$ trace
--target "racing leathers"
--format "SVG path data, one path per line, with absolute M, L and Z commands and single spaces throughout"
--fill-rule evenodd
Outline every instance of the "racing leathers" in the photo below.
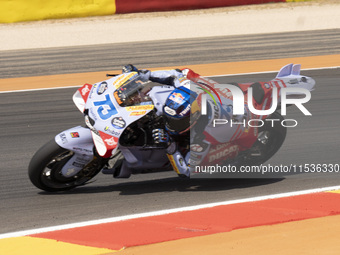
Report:
M 208 153 L 212 143 L 225 143 L 230 142 L 238 138 L 244 131 L 245 127 L 240 125 L 229 126 L 221 125 L 217 127 L 214 126 L 213 119 L 220 119 L 225 118 L 229 120 L 233 119 L 236 122 L 241 122 L 247 115 L 247 111 L 244 115 L 238 116 L 232 116 L 232 100 L 228 98 L 221 98 L 222 104 L 216 104 L 210 98 L 207 101 L 208 114 L 200 116 L 195 125 L 190 130 L 190 151 L 184 156 L 178 149 L 175 142 L 172 141 L 171 136 L 178 135 L 172 130 L 153 129 L 153 136 L 156 142 L 166 144 L 168 157 L 174 169 L 180 177 L 189 177 L 195 166 L 201 163 Z M 200 94 L 205 94 L 196 83 L 187 78 L 187 74 L 189 76 L 195 74 L 189 69 L 181 70 L 177 69 L 172 70 L 156 71 L 141 70 L 139 73 L 143 80 L 149 80 L 153 82 L 157 82 L 163 84 L 175 86 L 176 88 L 185 87 Z M 199 96 L 197 100 L 201 100 Z
M 190 133 L 190 150 L 186 155 L 182 155 L 172 138 L 179 134 L 170 129 L 165 130 L 157 129 L 153 130 L 153 136 L 156 143 L 163 143 L 167 149 L 168 159 L 179 176 L 189 177 L 191 173 L 195 171 L 195 167 L 208 157 L 212 160 L 224 155 L 216 151 L 216 155 L 211 155 L 211 151 L 215 151 L 216 144 L 220 144 L 223 149 L 229 153 L 238 153 L 237 146 L 231 147 L 233 141 L 237 140 L 237 144 L 243 143 L 243 148 L 249 149 L 253 143 L 255 135 L 248 139 L 247 134 L 249 130 L 246 124 L 251 117 L 248 107 L 244 106 L 244 114 L 240 115 L 233 115 L 233 102 L 232 97 L 229 92 L 224 93 L 223 88 L 217 91 L 221 96 L 216 100 L 212 97 L 208 97 L 207 94 L 211 95 L 214 88 L 217 83 L 210 79 L 201 76 L 189 69 L 172 69 L 174 70 L 155 71 L 141 70 L 139 73 L 142 79 L 173 86 L 176 88 L 185 88 L 197 94 L 196 101 L 200 101 L 199 105 L 202 107 L 201 103 L 203 95 L 205 95 L 206 109 L 204 115 L 200 110 L 200 115 L 194 125 L 188 130 L 184 130 Z M 217 125 L 215 120 L 225 120 L 233 125 Z M 272 95 L 268 90 L 262 100 Z M 223 156 L 219 159 L 223 160 Z

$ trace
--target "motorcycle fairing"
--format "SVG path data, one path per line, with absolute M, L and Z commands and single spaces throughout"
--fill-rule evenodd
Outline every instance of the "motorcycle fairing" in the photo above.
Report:
M 120 105 L 119 98 L 115 98 L 115 92 L 125 84 L 132 82 L 136 83 L 137 82 L 143 84 L 139 79 L 138 73 L 133 72 L 128 74 L 124 74 L 92 85 L 86 84 L 74 94 L 73 99 L 79 110 L 88 114 L 91 123 L 90 128 L 91 128 L 93 141 L 100 156 L 105 157 L 111 156 L 115 151 L 117 149 L 119 138 L 127 126 L 144 116 L 154 109 L 153 101 L 142 102 L 138 105 L 133 105 L 124 107 Z
M 112 136 L 100 131 L 96 132 L 91 131 L 93 132 L 91 132 L 93 140 L 99 154 L 100 155 L 103 157 L 109 157 L 113 154 L 115 153 L 118 144 L 119 138 Z
M 283 84 L 287 87 L 294 87 L 308 89 L 306 90 L 313 91 L 315 88 L 315 80 L 309 77 L 300 75 L 301 64 L 289 64 L 285 66 L 281 68 L 281 69 L 274 80 L 272 80 L 272 81 Z M 299 93 L 290 92 L 292 93 L 287 93 L 288 98 L 298 97 L 302 95 Z
M 55 140 L 57 144 L 61 147 L 75 152 L 80 152 L 78 153 L 89 155 L 93 155 L 93 144 L 90 129 L 84 127 L 78 126 L 71 128 L 62 132 L 55 136 Z

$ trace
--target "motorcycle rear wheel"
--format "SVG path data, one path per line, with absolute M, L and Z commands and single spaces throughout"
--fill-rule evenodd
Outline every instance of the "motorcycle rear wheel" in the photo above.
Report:
M 40 148 L 31 159 L 28 169 L 28 174 L 31 182 L 38 188 L 45 191 L 52 192 L 64 191 L 69 190 L 86 183 L 91 179 L 102 169 L 106 162 L 101 158 L 95 158 L 79 172 L 75 176 L 69 177 L 62 176 L 61 170 L 62 168 L 74 154 L 72 151 L 60 147 L 53 139 Z

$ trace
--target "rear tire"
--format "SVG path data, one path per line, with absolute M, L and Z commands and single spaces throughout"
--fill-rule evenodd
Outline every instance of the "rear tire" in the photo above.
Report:
M 101 170 L 106 161 L 100 158 L 95 158 L 77 174 L 71 177 L 66 177 L 61 174 L 61 170 L 62 168 L 74 154 L 72 151 L 60 147 L 53 139 L 39 149 L 31 159 L 28 169 L 28 174 L 31 182 L 38 188 L 45 191 L 53 192 L 69 190 L 81 185 L 83 185 L 91 179 Z

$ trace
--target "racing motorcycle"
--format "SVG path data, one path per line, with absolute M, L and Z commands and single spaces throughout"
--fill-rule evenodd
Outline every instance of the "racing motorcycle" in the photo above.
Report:
M 156 143 L 152 135 L 152 130 L 165 128 L 163 109 L 166 100 L 175 87 L 154 82 L 142 80 L 138 72 L 131 72 L 118 75 L 108 75 L 113 77 L 101 82 L 93 84 L 86 84 L 77 90 L 73 96 L 73 101 L 77 107 L 84 115 L 86 125 L 73 127 L 58 134 L 54 138 L 39 149 L 31 159 L 28 169 L 29 178 L 37 188 L 51 192 L 68 190 L 86 184 L 100 172 L 111 175 L 116 178 L 128 178 L 133 174 L 145 173 L 171 170 L 171 159 L 167 154 L 166 149 L 163 145 Z M 249 127 L 246 138 L 242 136 L 230 143 L 215 144 L 209 155 L 206 157 L 210 164 L 222 160 L 226 163 L 242 162 L 248 164 L 260 164 L 265 162 L 277 152 L 285 140 L 286 134 L 286 127 L 268 122 L 259 127 Z M 254 99 L 260 102 L 262 94 L 261 86 L 276 87 L 285 87 L 289 86 L 302 87 L 310 91 L 314 89 L 315 82 L 312 78 L 300 75 L 300 65 L 289 64 L 281 69 L 276 78 L 268 82 L 246 83 L 237 83 L 233 84 L 246 92 L 249 87 L 255 88 L 253 95 Z M 216 88 L 221 85 L 208 78 L 199 76 L 190 69 L 186 69 L 187 78 L 206 88 Z M 188 135 L 182 135 L 173 140 L 184 154 L 194 148 L 190 146 L 190 139 Z M 277 110 L 268 117 L 273 119 L 284 120 Z M 245 142 L 249 146 L 244 146 Z

